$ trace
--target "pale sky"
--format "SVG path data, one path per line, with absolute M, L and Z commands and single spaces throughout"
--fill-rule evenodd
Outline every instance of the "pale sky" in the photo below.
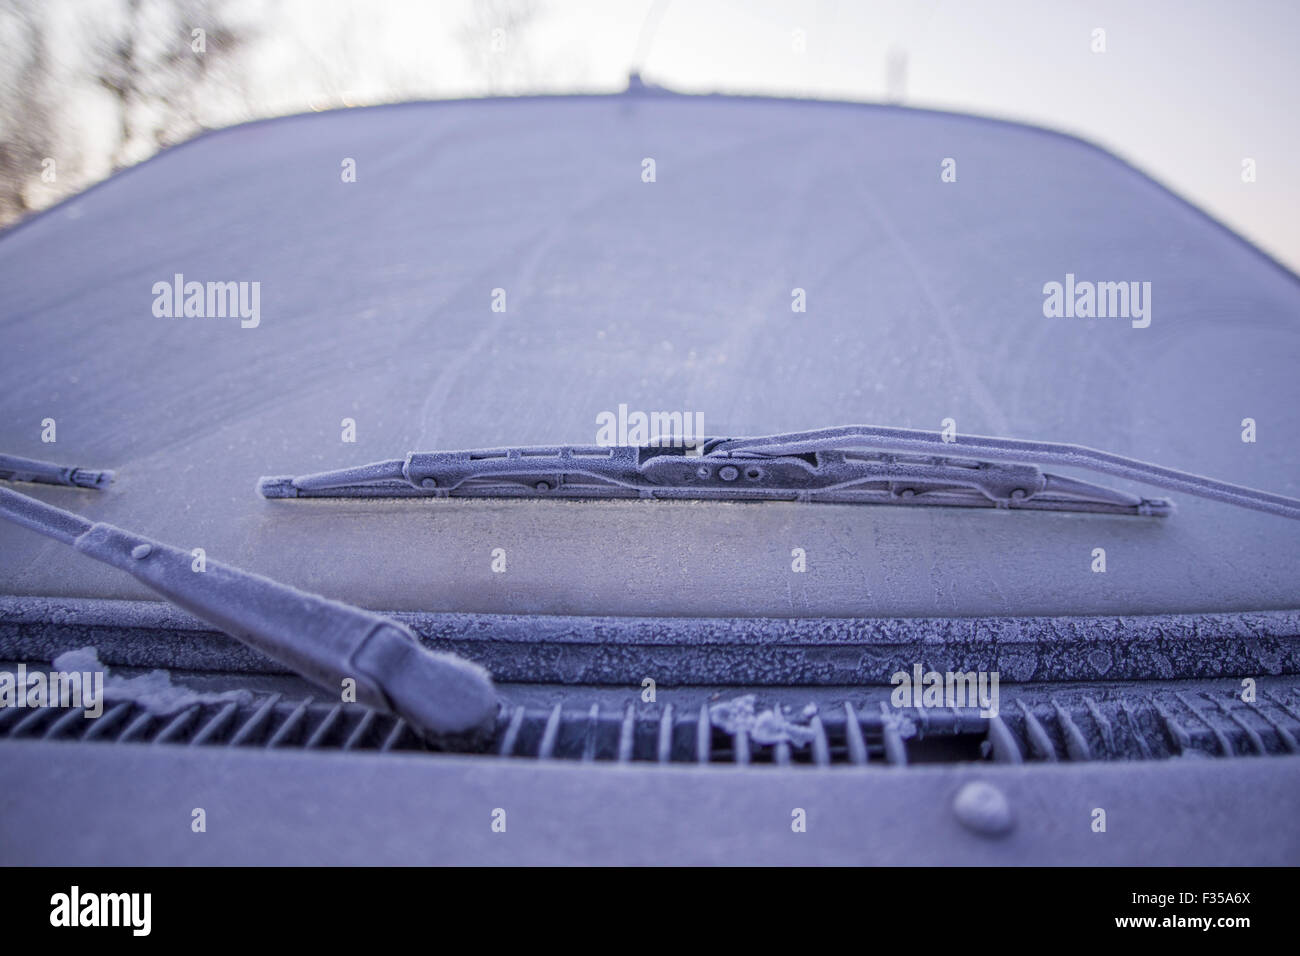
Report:
M 504 4 L 463 0 L 287 0 L 277 3 L 235 0 L 237 9 L 260 29 L 238 73 L 257 116 L 383 101 L 482 95 L 492 92 L 612 92 L 622 89 L 642 50 L 645 81 L 685 92 L 718 91 L 870 101 L 887 99 L 887 61 L 906 52 L 902 103 L 1018 120 L 1081 135 L 1127 160 L 1244 235 L 1292 269 L 1300 272 L 1300 138 L 1295 117 L 1300 116 L 1300 5 L 1281 0 L 1098 2 L 1023 0 L 747 0 L 541 0 L 529 26 L 506 38 L 503 52 L 492 54 L 490 34 Z M 94 91 L 85 91 L 86 105 L 73 121 L 90 130 L 111 123 Z M 76 0 L 64 12 L 85 26 L 88 10 L 111 10 L 115 0 Z M 1254 159 L 1257 181 L 1242 182 L 1242 162 Z M 1105 52 L 1092 52 L 1093 30 L 1105 30 Z M 797 50 L 796 31 L 803 31 L 804 51 Z
M 1116 153 L 1222 220 L 1300 272 L 1300 139 L 1295 118 L 1300 117 L 1300 4 L 1254 0 L 1239 3 L 1157 0 L 1142 3 L 936 0 L 861 2 L 849 0 L 679 0 L 665 4 L 642 68 L 646 81 L 688 92 L 728 91 L 878 101 L 886 97 L 886 62 L 892 49 L 907 51 L 905 104 L 1021 120 L 1081 135 Z M 508 90 L 612 91 L 622 88 L 635 59 L 652 3 L 647 0 L 550 0 L 543 5 L 532 29 L 503 55 L 526 61 L 506 82 Z M 294 0 L 283 13 L 327 51 L 334 28 L 330 9 L 357 10 L 355 46 L 371 48 L 375 78 L 358 77 L 357 87 L 383 87 L 383 73 L 403 69 L 444 96 L 481 94 L 484 86 L 454 42 L 458 25 L 473 17 L 473 4 Z M 1244 158 L 1256 160 L 1256 183 L 1241 181 Z M 1094 28 L 1105 29 L 1105 53 L 1091 52 Z M 794 51 L 795 30 L 804 30 L 806 51 Z

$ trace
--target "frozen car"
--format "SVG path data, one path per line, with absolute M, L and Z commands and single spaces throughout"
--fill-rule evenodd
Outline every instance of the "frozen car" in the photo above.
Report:
M 1300 454 L 1300 286 L 1295 275 L 1130 166 L 1070 136 L 974 117 L 879 106 L 666 94 L 642 88 L 625 95 L 410 104 L 266 121 L 211 133 L 123 173 L 0 237 L 0 452 L 116 474 L 2 485 L 56 511 L 5 500 L 27 523 L 0 522 L 0 655 L 8 671 L 103 674 L 104 709 L 92 720 L 72 706 L 0 708 L 0 855 L 5 863 L 1297 863 L 1299 535 L 1292 513 Z M 405 689 L 347 688 L 349 658 L 317 661 L 326 630 L 306 611 L 280 617 L 259 650 L 249 632 L 298 593 L 405 627 L 435 659 L 490 683 L 484 714 L 446 718 L 444 693 L 392 659 L 368 671 Z M 708 442 L 858 424 L 927 433 L 922 445 L 763 443 Z M 103 523 L 138 537 L 105 538 L 116 568 L 76 543 Z M 261 575 L 265 607 L 211 567 Z M 167 557 L 177 566 L 154 580 L 176 603 L 133 574 Z M 1154 462 L 1155 470 L 1082 471 L 1110 460 Z M 648 461 L 668 471 L 637 485 Z

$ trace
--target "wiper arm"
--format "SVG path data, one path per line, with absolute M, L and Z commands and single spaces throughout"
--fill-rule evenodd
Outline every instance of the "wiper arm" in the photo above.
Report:
M 973 436 L 946 443 L 938 432 L 871 426 L 848 426 L 755 438 L 707 439 L 694 454 L 685 448 L 656 444 L 641 446 L 550 446 L 407 454 L 406 458 L 299 477 L 261 478 L 258 490 L 267 498 L 360 497 L 528 497 L 777 500 L 980 507 L 1165 516 L 1173 505 L 1163 498 L 1145 498 L 1081 480 L 1042 471 L 1040 465 L 1087 469 L 1291 518 L 1300 518 L 1300 500 L 1228 483 L 1077 445 Z
M 1300 500 L 1074 444 L 962 435 L 959 445 L 989 462 L 1018 462 L 1084 469 L 1289 518 L 1300 519 Z M 869 446 L 888 447 L 910 454 L 941 454 L 954 445 L 943 442 L 940 433 L 878 426 L 846 426 L 758 438 L 726 440 L 718 448 L 725 453 L 747 452 L 768 455 L 798 454 L 802 449 L 826 449 Z
M 107 470 L 93 470 L 60 465 L 40 460 L 0 454 L 0 479 L 12 481 L 31 482 L 98 489 L 102 489 L 113 480 L 114 472 Z
M 333 694 L 341 694 L 345 678 L 356 681 L 356 701 L 375 710 L 398 715 L 419 730 L 434 734 L 459 734 L 487 724 L 498 713 L 497 697 L 488 672 L 459 656 L 425 650 L 408 629 L 386 617 L 333 601 L 209 560 L 203 572 L 193 571 L 189 553 L 103 523 L 98 523 L 8 489 L 0 488 L 0 516 L 72 546 L 77 550 L 127 572 L 173 603 L 288 667 Z

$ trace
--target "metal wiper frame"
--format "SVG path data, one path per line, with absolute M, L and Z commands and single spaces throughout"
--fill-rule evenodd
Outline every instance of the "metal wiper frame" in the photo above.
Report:
M 433 736 L 472 733 L 490 724 L 499 705 L 490 675 L 483 668 L 450 653 L 431 651 L 406 627 L 382 615 L 303 591 L 213 560 L 200 571 L 191 564 L 191 553 L 0 487 L 0 518 L 53 538 L 82 553 L 128 573 L 171 602 L 284 665 L 335 695 L 352 680 L 357 702 L 381 712 L 396 714 L 420 731 Z
M 37 483 L 97 489 L 102 489 L 112 482 L 115 474 L 110 470 L 94 470 L 71 466 L 64 466 L 45 461 L 0 453 L 0 480 Z
M 1091 470 L 1288 517 L 1300 519 L 1300 501 L 1076 445 L 966 435 L 951 443 L 935 432 L 873 426 L 848 426 L 756 438 L 706 439 L 696 449 L 660 444 L 640 446 L 543 446 L 409 454 L 404 458 L 304 476 L 261 478 L 258 490 L 267 498 L 360 497 L 537 497 L 762 500 L 980 507 L 1163 516 L 1173 511 L 1170 501 L 1144 497 L 1040 470 L 1042 464 Z

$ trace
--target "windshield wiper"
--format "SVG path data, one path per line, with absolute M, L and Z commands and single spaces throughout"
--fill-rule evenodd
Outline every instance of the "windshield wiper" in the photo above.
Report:
M 266 498 L 369 497 L 538 497 L 763 500 L 975 507 L 1165 516 L 1173 510 L 1167 499 L 1141 497 L 1085 481 L 1042 471 L 1040 465 L 1086 469 L 1292 518 L 1300 518 L 1300 500 L 1235 485 L 1077 445 L 973 436 L 949 442 L 938 432 L 871 426 L 849 426 L 752 438 L 703 440 L 697 450 L 657 443 L 643 446 L 546 446 L 409 454 L 404 458 L 298 477 L 263 477 L 258 490 Z
M 77 550 L 127 572 L 175 604 L 283 664 L 333 695 L 341 695 L 345 678 L 355 680 L 357 702 L 375 710 L 400 716 L 416 729 L 435 735 L 464 733 L 486 725 L 498 712 L 497 697 L 489 674 L 479 666 L 454 655 L 426 650 L 407 628 L 383 616 L 305 592 L 209 559 L 203 572 L 193 570 L 190 553 L 47 504 L 11 490 L 0 488 L 0 516 L 72 546 Z
M 98 489 L 102 489 L 113 481 L 114 473 L 108 470 L 93 470 L 60 465 L 40 460 L 0 454 L 0 479 L 11 481 L 30 482 Z

